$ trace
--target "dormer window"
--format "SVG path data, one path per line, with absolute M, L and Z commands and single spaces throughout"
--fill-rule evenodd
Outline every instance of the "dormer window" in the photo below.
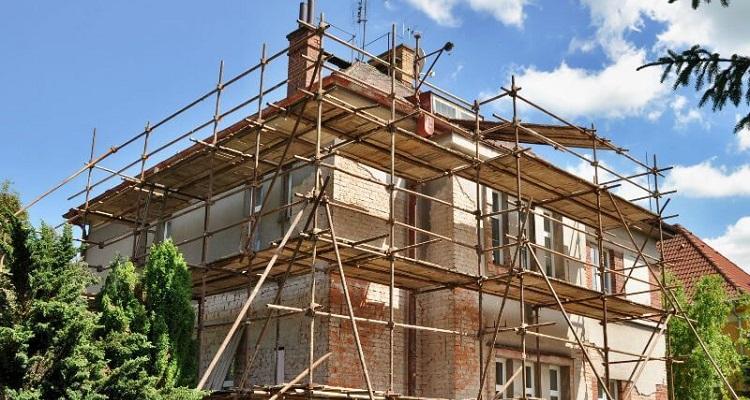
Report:
M 469 110 L 434 95 L 432 96 L 432 111 L 436 114 L 440 115 L 449 119 L 455 119 L 474 120 L 476 115 Z

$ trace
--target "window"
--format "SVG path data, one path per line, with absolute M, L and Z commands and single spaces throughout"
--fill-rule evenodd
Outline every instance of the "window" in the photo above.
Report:
M 608 294 L 613 293 L 614 285 L 614 274 L 608 271 L 612 270 L 611 261 L 612 254 L 608 249 L 604 249 L 603 257 L 605 274 L 604 279 L 604 292 Z M 601 291 L 601 273 L 599 267 L 600 260 L 598 247 L 592 243 L 590 252 L 591 256 L 591 263 L 593 264 L 594 272 L 594 279 L 593 286 L 596 291 Z
M 535 384 L 534 373 L 535 367 L 533 363 L 528 363 L 527 361 L 525 369 L 526 373 L 525 372 L 526 377 L 525 388 L 525 394 L 528 396 L 535 396 Z
M 256 188 L 254 203 L 252 209 L 252 214 L 257 215 L 261 212 L 262 204 L 263 203 L 264 187 L 261 185 Z M 262 219 L 258 216 L 255 217 L 258 218 L 257 227 L 255 230 L 255 234 L 252 245 L 254 251 L 259 251 L 261 248 L 261 236 L 259 233 L 261 229 L 260 223 Z M 250 199 L 252 199 L 252 188 L 247 192 Z M 248 229 L 252 226 L 248 225 Z
M 493 251 L 492 252 L 492 259 L 494 264 L 498 265 L 502 264 L 502 249 L 496 248 L 502 245 L 501 222 L 501 215 L 494 215 L 490 217 L 491 224 L 492 242 Z M 500 201 L 500 193 L 493 191 L 491 196 L 492 200 L 492 212 L 494 213 L 500 211 L 501 206 Z
M 543 244 L 546 249 L 554 250 L 554 236 L 552 220 L 552 214 L 545 212 L 542 217 L 543 221 L 543 230 L 542 234 L 543 238 Z M 553 255 L 551 252 L 542 250 L 542 261 L 546 274 L 550 277 L 556 277 L 556 272 Z
M 433 95 L 432 97 L 433 101 L 433 112 L 440 115 L 450 119 L 454 119 L 475 120 L 475 114 L 448 101 Z
M 598 386 L 598 400 L 618 400 L 619 398 L 618 387 L 618 382 L 615 380 L 610 380 L 609 391 L 612 397 L 611 399 L 607 399 L 605 394 L 601 387 L 602 386 Z
M 502 390 L 506 382 L 506 368 L 505 360 L 501 358 L 496 358 L 495 366 L 496 368 L 495 374 L 496 380 L 496 394 Z M 503 396 L 499 396 L 502 398 Z
M 164 241 L 171 238 L 172 236 L 172 220 L 167 220 L 163 222 L 162 229 L 162 238 L 161 236 L 162 241 Z
M 560 366 L 549 366 L 549 400 L 560 400 L 561 396 L 560 387 Z
M 285 355 L 285 347 L 279 347 L 276 351 L 276 365 L 275 382 L 277 385 L 283 383 L 285 378 L 284 379 L 285 369 L 284 361 Z

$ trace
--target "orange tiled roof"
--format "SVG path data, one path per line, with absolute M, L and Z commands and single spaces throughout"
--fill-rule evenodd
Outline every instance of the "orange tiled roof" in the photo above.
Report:
M 750 275 L 738 266 L 684 227 L 679 225 L 673 225 L 676 235 L 664 241 L 662 245 L 663 256 L 670 270 L 684 285 L 688 295 L 692 295 L 694 287 L 703 276 L 710 275 L 718 275 L 722 277 L 728 293 L 733 297 L 741 292 L 750 293 Z

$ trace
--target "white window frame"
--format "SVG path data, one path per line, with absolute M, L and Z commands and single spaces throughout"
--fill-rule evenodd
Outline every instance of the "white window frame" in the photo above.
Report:
M 618 381 L 614 380 L 610 380 L 609 387 L 610 394 L 612 395 L 612 399 L 608 399 L 611 400 L 619 400 L 619 394 L 617 389 L 618 383 Z M 597 399 L 600 400 L 607 400 L 605 395 L 598 383 L 597 384 Z
M 549 379 L 549 391 L 548 396 L 549 400 L 561 400 L 561 368 L 556 365 L 549 365 L 548 377 Z M 555 382 L 557 387 L 556 391 L 552 389 L 552 371 L 556 371 L 556 380 Z
M 432 95 L 432 109 L 433 113 L 440 115 L 446 118 L 453 119 L 458 119 L 473 120 L 476 118 L 475 114 L 471 112 L 463 107 L 448 100 L 442 98 L 438 96 Z M 452 110 L 452 115 L 446 115 L 443 113 L 437 111 L 437 105 L 438 103 Z
M 548 250 L 554 250 L 555 238 L 553 221 L 550 219 L 554 216 L 549 212 L 544 212 L 542 216 L 542 236 L 543 246 Z M 543 253 L 541 258 L 545 264 L 541 267 L 545 268 L 546 274 L 550 277 L 556 278 L 555 260 L 552 253 L 550 251 L 542 250 Z
M 170 219 L 163 221 L 162 228 L 162 235 L 161 239 L 162 241 L 166 241 L 168 239 L 172 238 L 172 228 L 173 224 L 171 219 Z
M 535 374 L 536 368 L 535 363 L 531 362 L 526 362 L 526 384 L 524 388 L 524 392 L 527 396 L 536 397 L 536 383 Z M 531 374 L 527 374 L 529 369 L 531 370 Z M 531 385 L 529 388 L 529 384 Z
M 506 370 L 507 366 L 506 359 L 497 357 L 495 359 L 496 375 L 495 373 L 496 378 L 495 391 L 496 395 L 502 388 L 506 384 L 507 380 L 507 372 Z M 497 369 L 498 365 L 502 365 L 502 372 L 498 377 Z M 504 394 L 498 397 L 500 398 L 504 398 Z
M 276 349 L 275 384 L 278 385 L 284 383 L 285 377 L 285 347 L 279 347 Z

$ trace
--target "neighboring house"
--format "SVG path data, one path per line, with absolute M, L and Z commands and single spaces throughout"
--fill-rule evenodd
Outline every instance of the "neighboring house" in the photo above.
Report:
M 522 180 L 524 196 L 535 196 L 525 232 L 535 252 L 519 251 L 525 287 L 512 283 L 501 326 L 522 328 L 502 331 L 496 343 L 491 343 L 492 324 L 499 309 L 519 227 L 519 212 L 502 212 L 514 209 L 516 179 L 508 139 L 482 140 L 477 148 L 461 127 L 502 130 L 502 123 L 473 120 L 474 110 L 432 90 L 419 93 L 419 104 L 430 114 L 410 115 L 414 103 L 412 79 L 398 78 L 394 90 L 399 127 L 414 134 L 399 133 L 393 200 L 389 190 L 388 130 L 373 127 L 373 119 L 390 117 L 390 78 L 371 63 L 336 61 L 341 69 L 324 77 L 320 83 L 329 101 L 345 103 L 356 111 L 340 113 L 334 105 L 321 103 L 322 147 L 338 151 L 325 153 L 323 175 L 331 178 L 327 191 L 356 316 L 372 320 L 358 323 L 373 387 L 381 393 L 389 386 L 389 347 L 394 343 L 393 391 L 399 395 L 439 398 L 475 398 L 479 390 L 479 354 L 494 357 L 484 398 L 540 397 L 551 400 L 594 400 L 604 396 L 574 336 L 580 337 L 600 375 L 604 354 L 609 353 L 612 396 L 619 400 L 630 382 L 635 386 L 630 399 L 666 399 L 664 339 L 657 334 L 650 360 L 634 382 L 628 381 L 656 323 L 650 318 L 662 312 L 658 286 L 630 243 L 631 233 L 651 261 L 659 259 L 654 213 L 617 196 L 603 203 L 597 219 L 596 186 L 528 152 L 520 155 L 528 169 Z M 259 273 L 273 256 L 277 245 L 314 186 L 316 167 L 305 160 L 315 154 L 317 102 L 298 89 L 308 86 L 320 41 L 302 26 L 290 34 L 287 97 L 263 109 L 262 137 L 254 114 L 216 133 L 223 149 L 212 162 L 207 147 L 199 142 L 144 172 L 145 184 L 127 181 L 92 199 L 90 209 L 79 208 L 65 215 L 75 223 L 90 226 L 85 259 L 106 275 L 106 265 L 119 252 L 142 262 L 150 243 L 170 238 L 179 245 L 194 273 L 194 293 L 199 314 L 200 371 L 206 370 Z M 268 327 L 248 380 L 258 391 L 289 381 L 308 366 L 310 347 L 317 358 L 330 351 L 331 357 L 314 371 L 313 381 L 325 396 L 367 398 L 349 320 L 336 317 L 348 312 L 324 213 L 318 212 L 316 237 L 321 251 L 304 244 L 302 260 L 290 260 L 291 250 L 284 250 L 278 265 L 252 305 L 243 334 L 234 339 L 209 388 L 236 387 L 277 292 L 288 263 L 291 269 L 279 303 L 289 308 Z M 285 143 L 301 112 L 302 135 L 273 190 L 269 184 Z M 479 189 L 465 165 L 477 151 L 490 165 L 482 172 Z M 571 330 L 540 275 L 543 269 L 571 316 Z M 256 138 L 261 138 L 257 196 L 252 193 L 252 154 Z M 410 72 L 415 51 L 402 44 L 395 49 L 399 67 Z M 568 127 L 529 124 L 561 141 L 571 136 Z M 389 257 L 394 263 L 393 328 L 389 330 Z M 264 198 L 269 211 L 260 217 L 258 235 L 248 236 L 248 222 L 259 214 Z M 600 248 L 595 227 L 601 218 L 607 236 Z M 625 231 L 616 220 L 621 209 L 633 231 Z M 213 196 L 209 207 L 202 200 L 207 191 Z M 600 320 L 610 320 L 606 337 Z M 255 256 L 242 251 L 249 241 Z M 388 243 L 392 221 L 399 223 Z M 475 209 L 483 212 L 478 225 Z M 241 162 L 228 161 L 239 153 Z
M 688 297 L 692 297 L 697 283 L 706 276 L 717 276 L 721 278 L 729 300 L 737 300 L 739 296 L 750 294 L 750 275 L 737 265 L 683 226 L 677 224 L 670 227 L 674 235 L 663 242 L 662 246 L 664 260 L 669 270 L 683 285 Z M 743 320 L 742 316 L 747 310 L 741 309 L 734 301 L 726 330 L 737 340 L 741 328 L 748 329 L 750 321 Z M 748 385 L 738 385 L 743 391 L 749 391 Z M 748 349 L 740 348 L 744 354 L 748 354 Z

